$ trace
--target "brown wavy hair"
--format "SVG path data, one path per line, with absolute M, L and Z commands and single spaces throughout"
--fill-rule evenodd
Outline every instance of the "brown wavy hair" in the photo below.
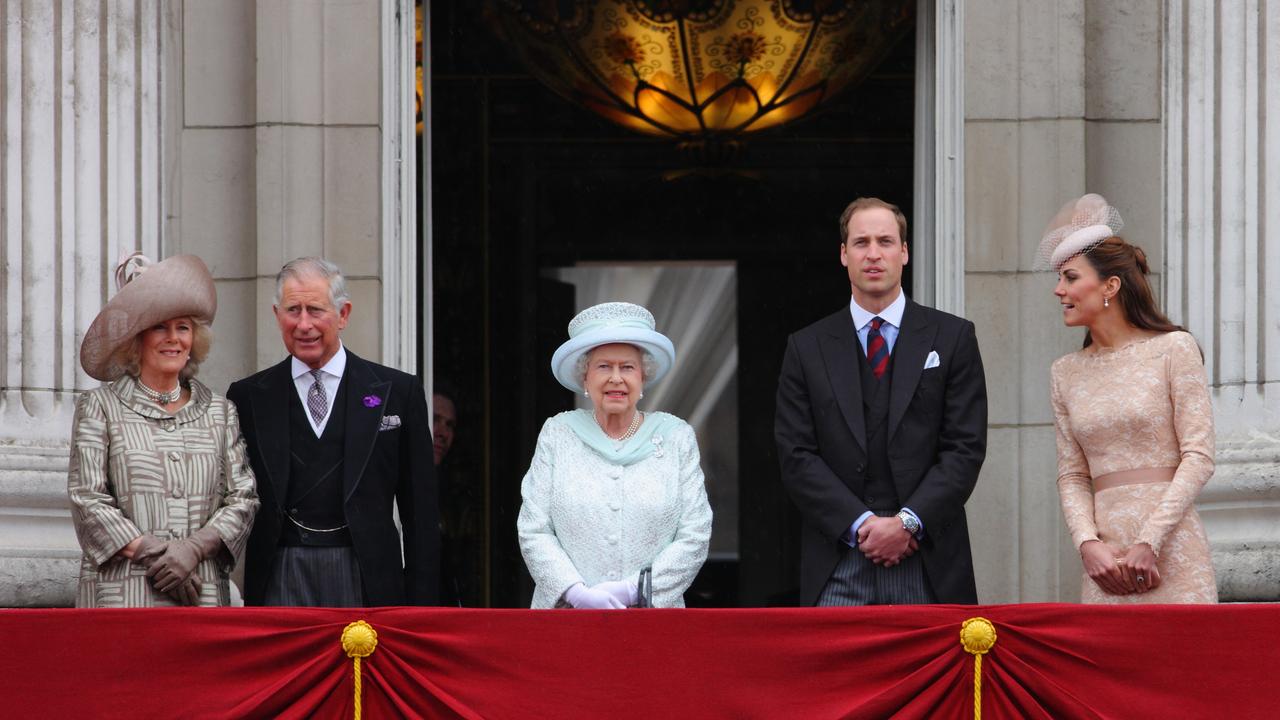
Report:
M 1128 323 L 1137 328 L 1160 332 L 1184 331 L 1183 327 L 1173 324 L 1157 305 L 1147 278 L 1150 271 L 1145 252 L 1138 246 L 1129 243 L 1117 236 L 1112 236 L 1084 254 L 1086 259 L 1104 281 L 1112 276 L 1120 278 L 1120 289 L 1114 299 L 1120 306 Z M 1086 331 L 1082 347 L 1089 347 L 1092 343 L 1091 333 Z

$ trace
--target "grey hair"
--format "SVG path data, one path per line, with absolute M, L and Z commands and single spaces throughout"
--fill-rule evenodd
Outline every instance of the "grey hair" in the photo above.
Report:
M 642 380 L 646 381 L 655 375 L 657 368 L 657 360 L 649 351 L 639 346 L 631 345 L 641 353 L 641 360 Z M 590 355 L 598 348 L 592 348 L 579 356 L 575 364 L 574 376 L 579 380 L 579 385 L 585 385 Z M 629 345 L 631 343 L 620 343 Z
M 286 263 L 276 275 L 276 287 L 273 303 L 278 306 L 281 301 L 284 282 L 289 279 L 300 280 L 307 278 L 320 278 L 328 281 L 330 301 L 333 309 L 338 312 L 343 305 L 351 300 L 346 287 L 345 277 L 339 267 L 334 263 L 324 258 L 316 256 L 298 257 Z

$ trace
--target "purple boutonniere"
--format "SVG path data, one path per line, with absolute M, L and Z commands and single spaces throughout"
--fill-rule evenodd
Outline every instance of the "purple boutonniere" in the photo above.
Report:
M 381 398 L 375 395 L 368 395 L 363 398 L 363 403 L 366 408 L 374 408 L 382 404 Z

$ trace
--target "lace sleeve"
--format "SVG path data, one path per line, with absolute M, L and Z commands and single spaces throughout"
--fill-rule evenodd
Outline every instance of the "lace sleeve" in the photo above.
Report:
M 1166 360 L 1170 397 L 1173 407 L 1173 423 L 1180 454 L 1180 462 L 1173 479 L 1160 502 L 1144 523 L 1138 541 L 1148 543 L 1157 554 L 1168 534 L 1179 522 L 1214 472 L 1214 453 L 1215 437 L 1212 406 L 1205 372 L 1197 344 L 1192 336 L 1186 333 L 1178 333 Z
M 1055 364 L 1051 374 L 1051 399 L 1054 412 L 1058 463 L 1058 474 L 1057 483 L 1062 507 L 1067 526 L 1077 550 L 1084 542 L 1099 539 L 1095 520 L 1091 476 L 1087 460 L 1072 431 L 1070 416 L 1062 397 L 1059 385 L 1059 365 Z

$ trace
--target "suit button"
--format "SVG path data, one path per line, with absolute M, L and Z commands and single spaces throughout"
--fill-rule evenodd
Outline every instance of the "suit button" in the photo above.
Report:
M 609 476 L 614 479 L 618 479 L 622 473 L 622 469 L 619 467 L 615 467 L 610 469 Z
M 865 471 L 865 467 L 863 464 L 859 464 L 856 468 L 856 472 L 858 473 L 862 473 Z
M 182 489 L 178 487 L 174 487 L 171 492 L 171 496 L 176 499 L 183 497 L 184 493 Z
M 175 462 L 180 460 L 180 454 L 176 451 L 172 451 L 168 453 L 168 459 Z
M 165 425 L 165 430 L 169 432 L 174 432 L 176 429 L 176 421 L 171 421 Z
M 618 578 L 618 573 L 615 571 L 610 571 L 608 574 L 608 578 L 611 580 L 617 580 Z
M 620 538 L 616 535 L 611 535 L 606 539 L 610 545 L 616 545 Z
M 610 509 L 614 511 L 618 511 L 621 509 L 621 505 L 617 502 L 610 502 L 609 505 Z
M 874 503 L 877 499 L 873 496 L 868 496 L 866 500 L 868 504 Z

